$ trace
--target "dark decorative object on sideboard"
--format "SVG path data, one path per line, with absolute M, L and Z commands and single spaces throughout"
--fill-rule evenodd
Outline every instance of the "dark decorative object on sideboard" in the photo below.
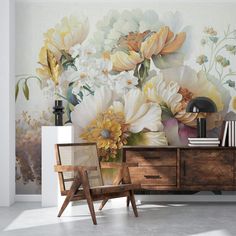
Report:
M 186 112 L 195 113 L 212 113 L 217 112 L 217 108 L 214 102 L 210 99 L 206 97 L 196 97 L 189 102 L 186 108 Z M 200 138 L 205 138 L 206 136 L 206 118 L 200 114 L 197 119 L 197 137 Z
M 53 112 L 55 115 L 55 126 L 63 126 L 63 119 L 64 109 L 62 100 L 55 100 L 55 106 L 53 108 Z

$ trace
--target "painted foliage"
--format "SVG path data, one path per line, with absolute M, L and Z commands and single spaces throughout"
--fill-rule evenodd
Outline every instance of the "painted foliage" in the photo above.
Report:
M 180 12 L 169 12 L 160 17 L 157 11 L 151 10 L 142 11 L 138 9 L 119 11 L 112 10 L 96 22 L 96 29 L 91 34 L 89 18 L 72 15 L 65 16 L 58 22 L 52 22 L 52 28 L 45 30 L 41 47 L 38 53 L 38 65 L 33 75 L 18 75 L 16 83 L 16 100 L 19 93 L 23 93 L 26 100 L 30 100 L 33 92 L 29 84 L 33 82 L 41 86 L 42 94 L 49 98 L 48 107 L 41 111 L 38 119 L 32 118 L 29 112 L 22 113 L 17 120 L 16 140 L 17 146 L 16 150 L 18 177 L 26 184 L 32 180 L 40 185 L 40 164 L 41 160 L 40 145 L 40 126 L 53 124 L 53 119 L 50 107 L 53 99 L 62 99 L 66 108 L 65 120 L 67 125 L 73 124 L 76 129 L 77 142 L 97 142 L 100 156 L 105 160 L 118 160 L 123 145 L 187 145 L 187 137 L 196 137 L 196 120 L 198 114 L 185 113 L 186 104 L 193 98 L 199 96 L 205 96 L 210 98 L 217 104 L 218 114 L 206 115 L 208 120 L 208 133 L 212 136 L 218 136 L 222 122 L 226 117 L 231 117 L 236 108 L 236 96 L 234 98 L 236 69 L 230 62 L 236 53 L 236 31 L 230 27 L 219 31 L 210 26 L 206 26 L 201 33 L 202 37 L 197 47 L 201 47 L 202 55 L 194 55 L 195 67 L 191 66 L 187 63 L 187 59 L 191 54 L 191 27 L 182 23 Z

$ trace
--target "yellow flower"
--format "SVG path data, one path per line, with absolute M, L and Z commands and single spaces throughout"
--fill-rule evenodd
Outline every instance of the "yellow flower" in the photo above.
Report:
M 102 113 L 85 128 L 80 136 L 83 139 L 89 142 L 96 142 L 99 149 L 100 149 L 107 152 L 102 152 L 107 158 L 110 154 L 110 156 L 115 157 L 118 149 L 122 148 L 123 144 L 126 144 L 126 137 L 124 134 L 127 130 L 127 125 L 123 124 L 125 123 L 124 114 L 120 112 L 114 112 L 113 108 L 108 110 L 108 111 Z
M 121 51 L 117 51 L 113 54 L 111 54 L 111 59 L 114 71 L 119 71 L 117 72 L 133 70 L 136 66 L 139 63 L 143 61 L 143 59 L 140 55 L 140 54 L 134 51 L 126 52 L 128 53 Z
M 58 24 L 53 28 L 49 29 L 44 35 L 46 48 L 50 49 L 56 57 L 58 61 L 59 60 L 61 56 L 61 50 L 68 52 L 69 49 L 73 46 L 77 44 L 81 44 L 86 38 L 88 34 L 89 30 L 89 27 L 87 18 L 81 21 L 79 21 L 75 16 L 71 16 L 68 18 L 69 17 L 64 17 L 59 24 Z

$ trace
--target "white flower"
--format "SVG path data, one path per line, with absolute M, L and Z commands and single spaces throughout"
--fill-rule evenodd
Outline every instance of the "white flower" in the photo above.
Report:
M 131 89 L 124 97 L 124 110 L 126 122 L 128 124 L 130 124 L 130 131 L 135 133 L 141 131 L 146 128 L 147 129 L 151 131 L 159 131 L 163 129 L 163 126 L 161 122 L 161 109 L 159 105 L 155 103 L 146 103 L 146 99 L 144 93 L 139 90 L 140 89 Z
M 128 93 L 124 95 L 124 106 L 122 103 L 118 102 L 113 103 L 113 105 L 114 109 L 120 112 L 124 112 L 126 124 L 130 124 L 130 131 L 134 133 L 137 133 L 145 129 L 152 131 L 161 131 L 163 130 L 163 126 L 161 122 L 161 109 L 159 105 L 157 103 L 147 102 L 146 98 L 143 92 L 139 89 L 131 89 Z
M 94 33 L 94 36 L 92 40 L 92 44 L 96 46 L 97 50 L 100 52 L 107 51 L 105 50 L 111 51 L 114 46 L 122 35 L 126 35 L 130 32 L 142 32 L 149 29 L 149 30 L 158 31 L 163 24 L 159 19 L 158 14 L 152 10 L 148 10 L 144 12 L 138 9 L 130 10 L 124 10 L 121 14 L 117 11 L 109 11 L 107 15 L 103 17 L 103 19 L 98 22 L 97 27 L 98 31 Z
M 222 98 L 222 96 L 219 91 L 219 90 L 213 83 L 209 81 L 205 73 L 201 71 L 197 73 L 193 69 L 188 66 L 181 66 L 179 67 L 171 68 L 163 70 L 161 72 L 166 83 L 170 83 L 171 81 L 177 83 L 182 90 L 179 90 L 179 93 L 182 94 L 184 100 L 188 102 L 191 98 L 192 97 L 204 96 L 208 97 L 214 101 L 216 103 L 218 111 L 222 110 L 224 106 Z
M 85 45 L 78 44 L 74 45 L 74 46 L 70 48 L 69 52 L 73 58 L 76 58 L 78 56 L 87 58 L 88 57 L 95 54 L 96 52 L 96 48 L 91 45 Z
M 180 88 L 179 84 L 178 83 L 173 81 L 167 82 L 163 79 L 163 75 L 159 74 L 158 76 L 155 76 L 145 83 L 143 90 L 149 100 L 153 102 L 163 103 L 165 104 L 174 112 L 175 107 L 177 106 L 182 99 L 182 95 L 178 92 Z
M 138 85 L 138 78 L 137 78 L 133 76 L 128 72 L 124 71 L 125 72 L 122 72 L 112 79 L 113 80 L 115 85 L 115 89 L 117 93 L 122 95 L 129 91 L 131 89 L 136 88 L 136 85 Z
M 111 81 L 110 76 L 109 72 L 112 70 L 112 64 L 111 60 L 102 58 L 96 60 L 96 65 L 95 69 L 97 74 L 96 73 L 96 78 L 100 81 L 98 82 L 104 85 L 107 84 L 110 79 Z
M 175 34 L 182 31 L 186 32 L 187 36 L 187 39 L 180 51 L 185 53 L 189 51 L 189 45 L 191 37 L 190 28 L 188 27 L 182 28 L 182 15 L 178 12 L 173 13 L 171 12 L 167 12 L 160 18 L 158 14 L 153 10 L 149 10 L 143 11 L 139 9 L 135 9 L 133 10 L 125 10 L 120 13 L 117 11 L 109 11 L 107 15 L 103 17 L 103 19 L 98 22 L 97 26 L 97 30 L 94 34 L 93 38 L 91 41 L 93 45 L 95 45 L 97 52 L 110 51 L 112 50 L 121 36 L 127 35 L 131 32 L 143 32 L 147 30 L 158 32 L 163 26 L 169 26 L 170 28 Z
M 66 89 L 65 88 L 63 89 L 64 86 L 61 84 L 60 84 L 56 86 L 55 87 L 55 83 L 51 80 L 47 80 L 47 85 L 43 90 L 43 92 L 45 96 L 46 97 L 50 99 L 58 95 L 55 94 L 65 94 L 62 92 Z
M 137 133 L 144 130 L 155 131 L 163 131 L 163 126 L 161 122 L 161 110 L 158 104 L 154 103 L 147 103 L 144 94 L 138 89 L 131 89 L 124 97 L 123 102 L 117 101 L 113 101 L 113 93 L 109 87 L 102 86 L 96 90 L 94 96 L 88 96 L 84 98 L 82 102 L 74 107 L 74 110 L 71 114 L 71 119 L 73 124 L 77 127 L 77 132 L 79 136 L 85 127 L 86 128 L 91 122 L 95 120 L 98 115 L 108 110 L 108 108 L 113 108 L 114 112 L 118 112 L 123 113 L 125 118 L 125 122 L 128 126 L 129 131 L 133 133 Z
M 94 96 L 90 95 L 91 96 L 86 96 L 81 103 L 75 106 L 73 112 L 72 110 L 71 116 L 72 124 L 76 126 L 78 135 L 80 135 L 85 127 L 87 127 L 90 123 L 92 121 L 96 118 L 98 114 L 100 114 L 105 111 L 111 106 L 112 102 L 112 91 L 108 88 L 104 86 L 102 87 L 97 89 L 95 92 Z
M 88 34 L 89 30 L 89 23 L 87 18 L 82 17 L 78 20 L 76 16 L 72 16 L 68 17 L 64 17 L 59 24 L 58 24 L 53 28 L 49 29 L 44 35 L 45 46 L 53 52 L 57 59 L 60 59 L 61 53 L 60 49 L 61 50 L 65 50 L 67 53 L 71 47 L 77 44 L 81 44 L 86 38 Z
M 162 70 L 160 70 L 166 85 L 172 84 L 172 88 L 170 91 L 174 92 L 173 94 L 176 100 L 169 100 L 173 102 L 168 104 L 167 96 L 161 96 L 165 98 L 166 103 L 171 110 L 176 119 L 182 123 L 188 126 L 195 127 L 196 123 L 197 113 L 186 113 L 186 107 L 188 103 L 192 98 L 199 97 L 208 97 L 214 101 L 217 107 L 218 112 L 224 112 L 225 108 L 225 100 L 227 95 L 225 95 L 221 87 L 224 87 L 221 85 L 216 83 L 218 79 L 209 77 L 202 71 L 197 73 L 192 69 L 188 66 L 181 66 Z

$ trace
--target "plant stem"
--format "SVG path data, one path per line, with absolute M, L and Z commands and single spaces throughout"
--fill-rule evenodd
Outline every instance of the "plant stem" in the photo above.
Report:
M 68 102 L 70 101 L 64 96 L 56 92 L 55 95 L 61 98 L 62 98 Z

